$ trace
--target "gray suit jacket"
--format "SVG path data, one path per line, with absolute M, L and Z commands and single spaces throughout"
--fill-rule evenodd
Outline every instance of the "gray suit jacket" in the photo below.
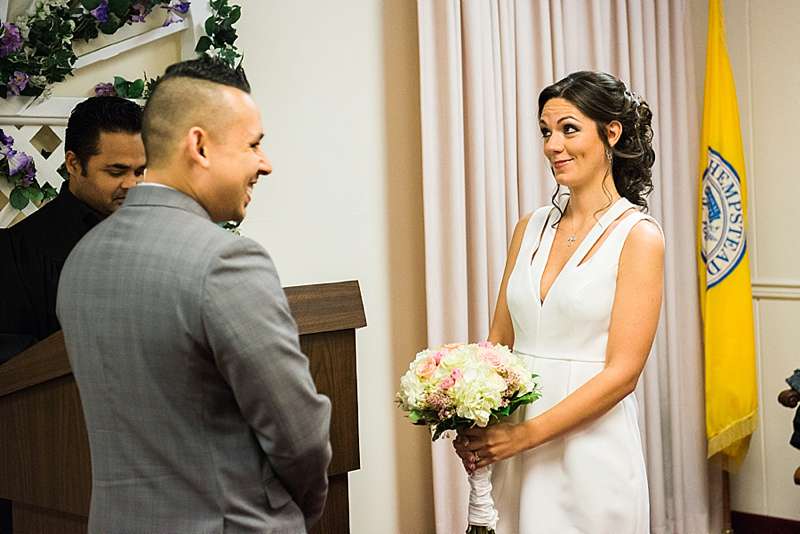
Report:
M 266 251 L 252 240 L 235 236 L 212 223 L 203 208 L 187 195 L 168 188 L 146 185 L 131 189 L 122 208 L 83 237 L 67 259 L 59 283 L 57 311 L 82 401 L 91 448 L 93 485 L 89 525 L 90 533 L 115 534 L 302 533 L 321 516 L 327 491 L 326 471 L 331 457 L 329 438 L 330 401 L 316 392 L 277 273 Z

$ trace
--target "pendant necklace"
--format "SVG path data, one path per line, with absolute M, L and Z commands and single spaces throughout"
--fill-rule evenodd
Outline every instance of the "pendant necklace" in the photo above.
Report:
M 567 245 L 568 247 L 572 247 L 575 242 L 576 242 L 577 238 L 573 221 L 571 221 L 571 223 L 572 233 L 567 236 Z

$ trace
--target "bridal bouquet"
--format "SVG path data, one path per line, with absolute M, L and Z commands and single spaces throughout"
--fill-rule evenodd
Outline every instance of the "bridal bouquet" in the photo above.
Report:
M 521 359 L 504 346 L 483 342 L 474 344 L 450 344 L 418 353 L 401 380 L 397 401 L 401 409 L 405 411 L 413 424 L 429 426 L 434 442 L 444 431 L 466 429 L 474 426 L 485 427 L 513 413 L 518 407 L 532 402 L 540 397 L 535 376 L 528 370 Z M 498 517 L 491 495 L 490 467 L 483 467 L 470 475 L 469 526 L 467 534 L 493 533 Z

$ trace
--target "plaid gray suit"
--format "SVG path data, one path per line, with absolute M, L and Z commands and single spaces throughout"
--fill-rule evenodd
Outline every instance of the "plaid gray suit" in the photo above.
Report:
M 252 240 L 233 235 L 212 223 L 203 208 L 187 195 L 168 188 L 141 184 L 130 191 L 123 206 L 84 237 L 70 254 L 60 277 L 57 306 L 71 364 L 80 391 L 90 444 L 94 480 L 88 532 L 107 534 L 301 533 L 321 515 L 327 491 L 326 470 L 331 457 L 329 440 L 330 400 L 316 392 L 277 273 L 266 251 Z

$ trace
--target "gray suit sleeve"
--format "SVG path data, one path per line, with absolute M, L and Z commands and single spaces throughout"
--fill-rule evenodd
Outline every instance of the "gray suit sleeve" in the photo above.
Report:
M 219 370 L 231 388 L 244 417 L 252 428 L 275 473 L 305 516 L 307 525 L 314 524 L 322 514 L 327 492 L 327 470 L 331 457 L 329 437 L 330 415 L 330 400 L 318 394 L 309 371 L 308 360 L 300 350 L 297 329 L 273 263 L 266 251 L 252 240 L 240 238 L 225 247 L 209 266 L 204 285 L 203 318 L 206 335 Z

